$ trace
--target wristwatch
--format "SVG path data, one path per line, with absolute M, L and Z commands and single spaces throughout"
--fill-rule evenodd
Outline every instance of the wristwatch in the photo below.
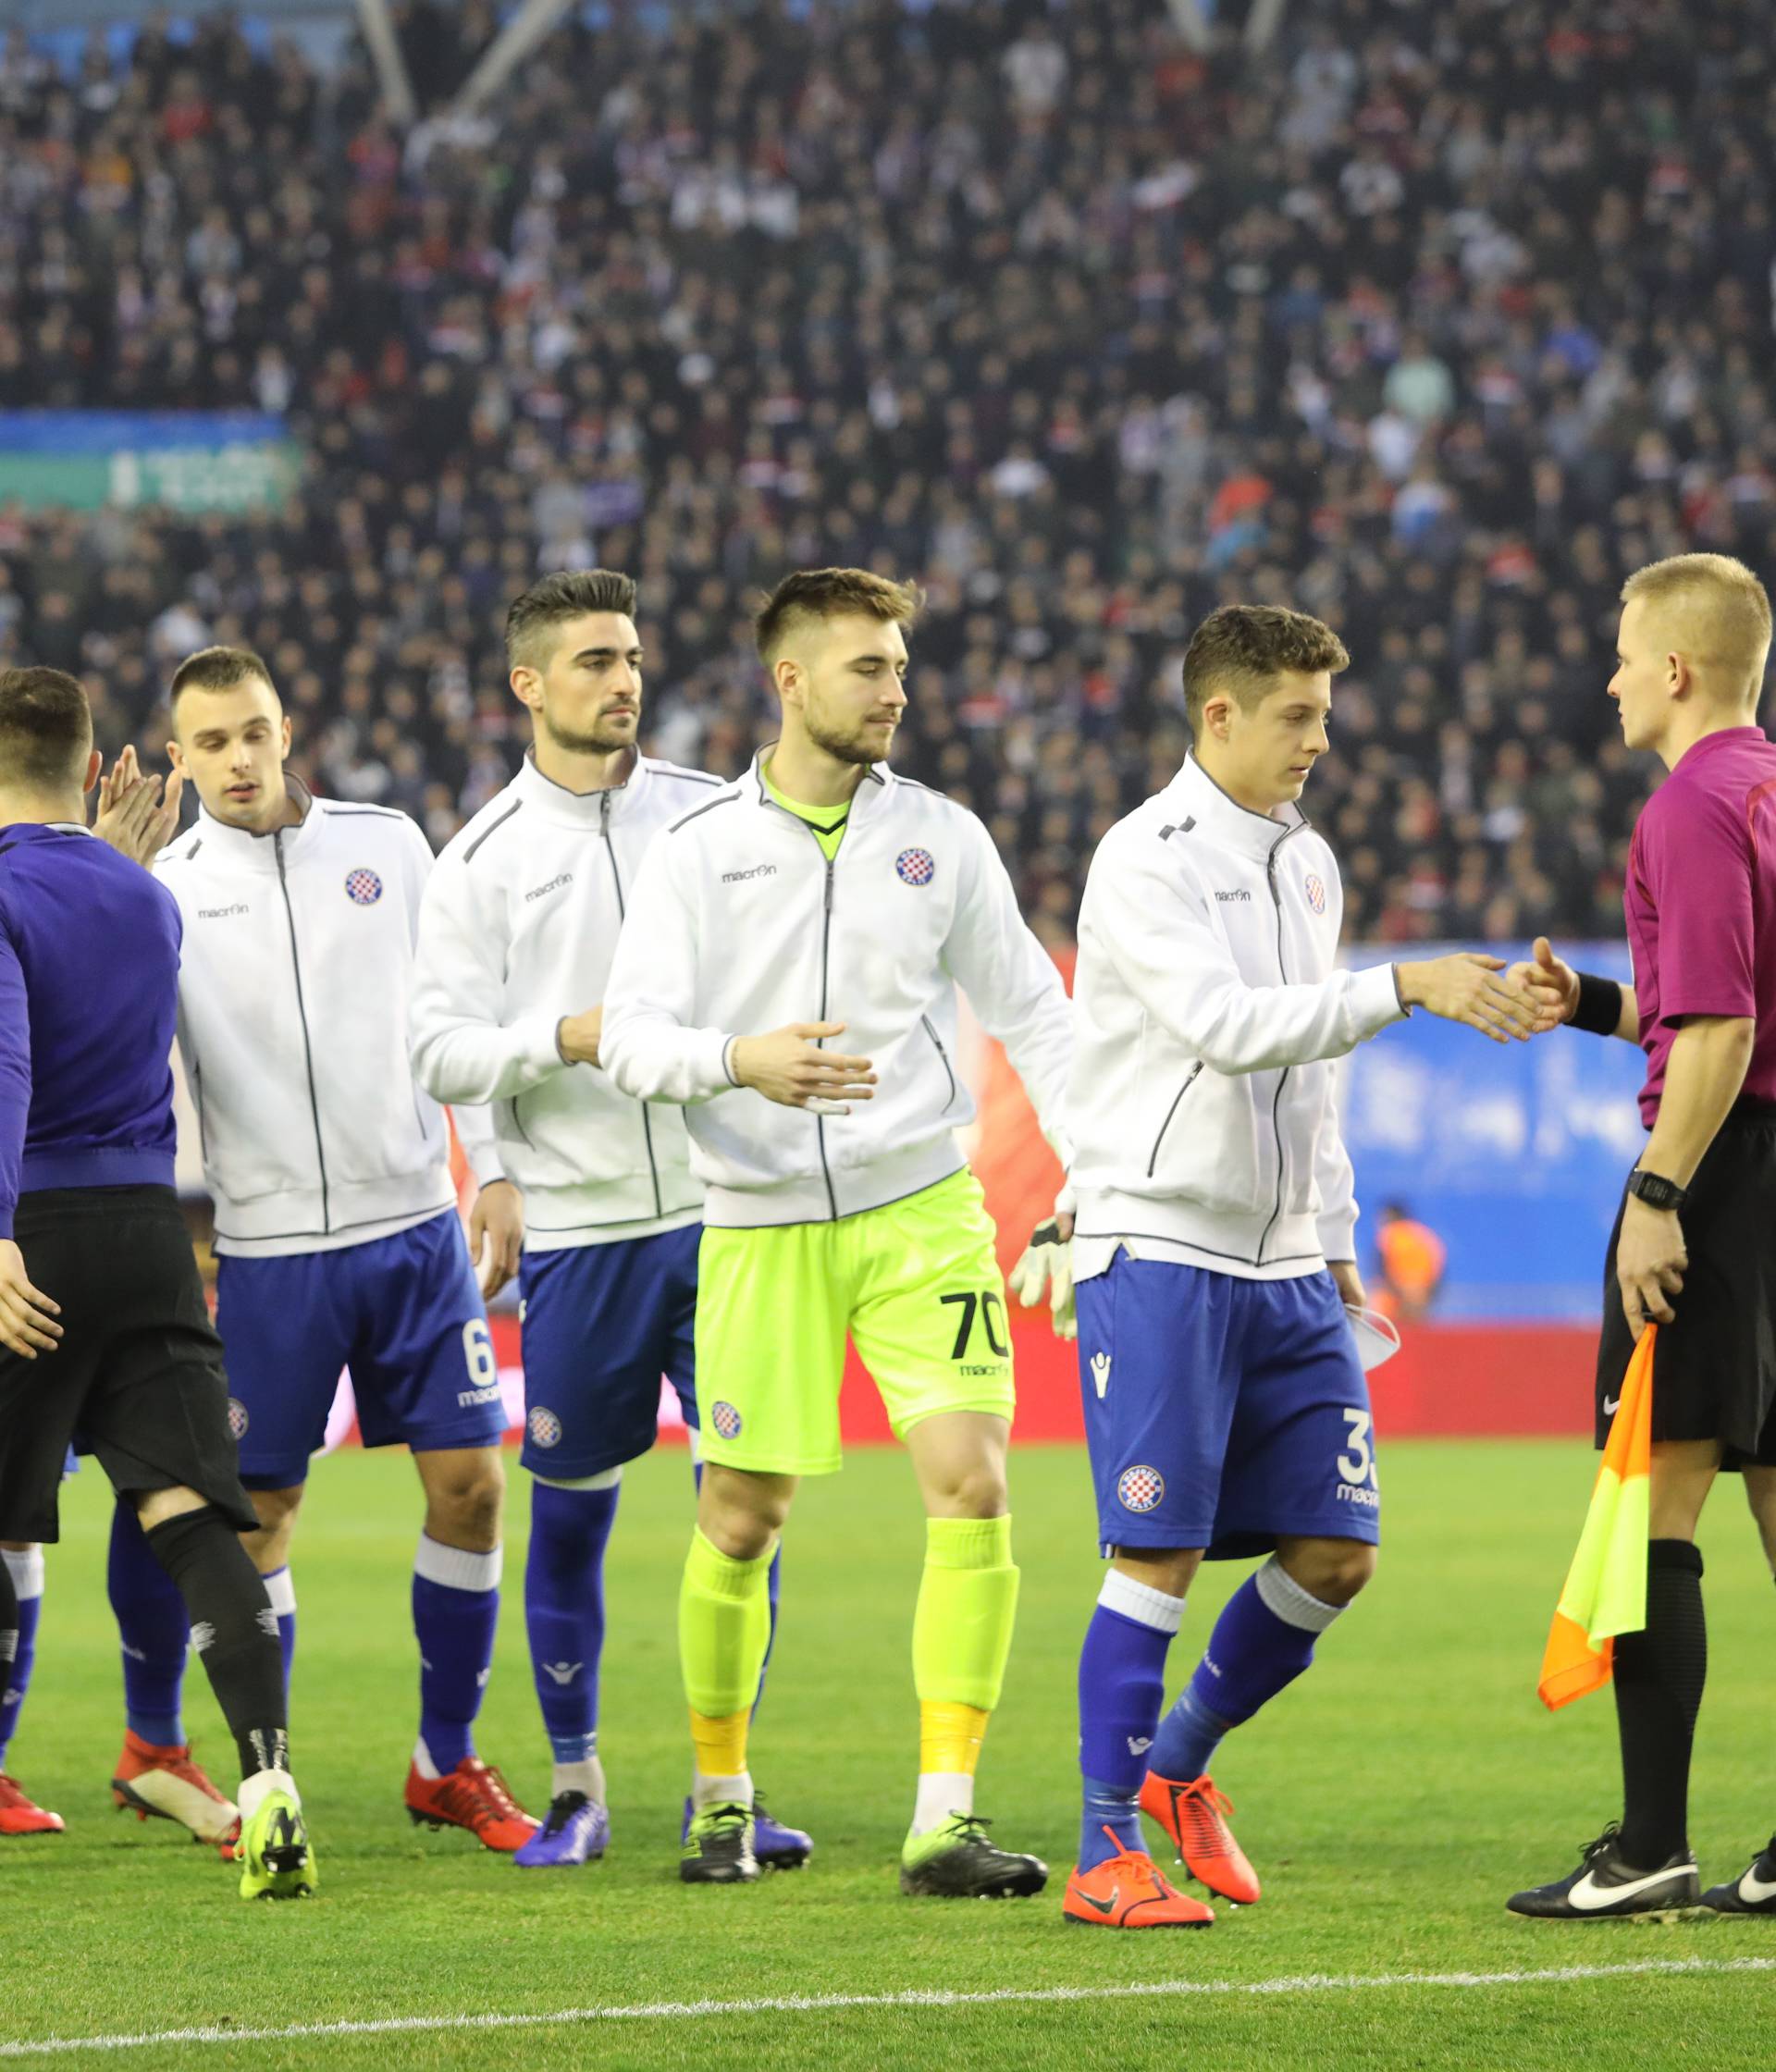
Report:
M 1670 1179 L 1652 1172 L 1637 1168 L 1631 1175 L 1627 1183 L 1628 1191 L 1643 1200 L 1653 1209 L 1663 1212 L 1681 1210 L 1688 1200 L 1688 1190 Z

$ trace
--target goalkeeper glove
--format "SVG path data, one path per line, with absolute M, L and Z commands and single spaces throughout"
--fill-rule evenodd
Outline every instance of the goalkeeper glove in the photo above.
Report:
M 1070 1221 L 1075 1200 L 1068 1185 L 1056 1199 L 1054 1217 L 1038 1227 L 1008 1279 L 1015 1299 L 1025 1308 L 1038 1308 L 1046 1300 L 1055 1335 L 1062 1339 L 1076 1339 L 1077 1326 L 1070 1240 L 1061 1237 L 1058 1219 L 1065 1215 Z

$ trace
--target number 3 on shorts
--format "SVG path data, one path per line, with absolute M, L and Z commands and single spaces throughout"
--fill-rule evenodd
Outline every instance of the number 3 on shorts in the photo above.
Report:
M 497 1363 L 487 1321 L 480 1316 L 463 1324 L 462 1335 L 465 1362 L 472 1388 L 482 1389 L 492 1387 L 498 1379 Z
M 1354 1486 L 1376 1486 L 1373 1450 L 1369 1437 L 1372 1423 L 1371 1414 L 1364 1411 L 1347 1409 L 1342 1413 L 1349 1428 L 1347 1449 L 1338 1457 L 1337 1465 L 1342 1480 Z
M 983 1326 L 989 1349 L 995 1359 L 1004 1360 L 1009 1357 L 1009 1346 L 1004 1336 L 1005 1314 L 1003 1300 L 995 1290 L 990 1289 L 980 1292 L 969 1291 L 942 1295 L 938 1300 L 944 1305 L 960 1305 L 960 1316 L 951 1358 L 958 1363 L 966 1359 L 978 1311 Z

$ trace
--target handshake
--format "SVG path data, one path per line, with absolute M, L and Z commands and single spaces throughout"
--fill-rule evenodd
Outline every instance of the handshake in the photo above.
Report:
M 1578 999 L 1578 976 L 1554 955 L 1547 938 L 1536 938 L 1531 960 L 1506 967 L 1505 960 L 1477 953 L 1458 953 L 1434 960 L 1397 964 L 1394 968 L 1400 1003 L 1409 1008 L 1421 1007 L 1442 1018 L 1469 1025 L 1498 1043 L 1525 1040 L 1568 1022 Z
M 1578 974 L 1554 955 L 1548 938 L 1536 938 L 1530 960 L 1508 966 L 1503 959 L 1479 953 L 1456 953 L 1440 958 L 1395 964 L 1396 985 L 1402 1005 L 1474 1028 L 1495 1042 L 1525 1042 L 1570 1021 L 1580 999 Z M 1069 1186 L 1056 1202 L 1054 1215 L 1038 1228 L 1008 1277 L 1012 1295 L 1024 1307 L 1049 1306 L 1055 1335 L 1067 1339 L 1078 1336 L 1070 1249 L 1074 1202 Z

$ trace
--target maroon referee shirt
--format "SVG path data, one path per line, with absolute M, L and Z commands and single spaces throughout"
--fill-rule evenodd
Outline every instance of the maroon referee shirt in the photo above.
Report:
M 1650 1128 L 1656 1119 L 1672 1041 L 1685 1017 L 1756 1018 L 1756 1040 L 1743 1093 L 1759 1101 L 1776 1102 L 1776 748 L 1755 725 L 1708 734 L 1687 750 L 1640 815 L 1631 845 L 1624 904 L 1647 1076 L 1639 1097 L 1644 1123 Z

